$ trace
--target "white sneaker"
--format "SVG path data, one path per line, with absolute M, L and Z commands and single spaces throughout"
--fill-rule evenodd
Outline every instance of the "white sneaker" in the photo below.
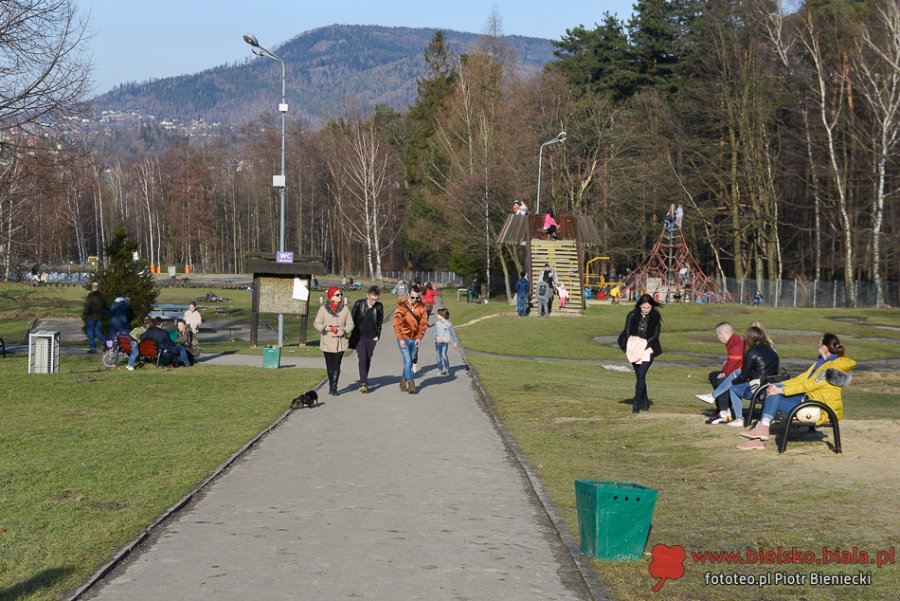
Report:
M 134 367 L 129 365 L 130 366 L 126 366 L 126 369 L 129 371 L 134 371 L 135 369 Z
M 715 402 L 715 398 L 709 393 L 704 393 L 706 394 L 701 394 L 695 395 L 697 399 L 704 402 L 709 404 L 713 404 Z
M 734 419 L 726 424 L 726 425 L 734 427 L 743 427 L 744 423 L 743 419 Z

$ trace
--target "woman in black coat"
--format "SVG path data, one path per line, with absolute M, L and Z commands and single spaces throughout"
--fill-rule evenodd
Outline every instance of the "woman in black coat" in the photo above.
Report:
M 659 340 L 661 325 L 661 316 L 657 309 L 660 305 L 648 294 L 643 294 L 638 299 L 633 310 L 627 316 L 624 328 L 618 339 L 619 346 L 625 352 L 634 369 L 636 377 L 635 394 L 633 401 L 633 413 L 638 413 L 642 410 L 649 410 L 649 399 L 647 394 L 646 375 L 655 358 L 663 352 Z

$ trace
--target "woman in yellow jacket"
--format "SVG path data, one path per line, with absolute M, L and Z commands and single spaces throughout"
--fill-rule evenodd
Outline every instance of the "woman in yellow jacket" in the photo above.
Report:
M 777 411 L 789 412 L 806 398 L 823 403 L 832 409 L 839 420 L 843 417 L 841 387 L 831 383 L 826 378 L 827 369 L 835 369 L 846 374 L 855 367 L 857 361 L 845 356 L 845 349 L 835 334 L 825 333 L 818 348 L 819 358 L 804 373 L 783 382 L 769 385 L 761 419 L 757 426 L 740 436 L 750 439 L 737 445 L 740 450 L 750 450 L 765 447 L 761 441 L 768 440 L 770 425 Z

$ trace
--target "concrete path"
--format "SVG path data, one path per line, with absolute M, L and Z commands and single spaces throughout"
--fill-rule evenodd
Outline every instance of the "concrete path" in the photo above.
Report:
M 106 601 L 209 600 L 340 600 L 344 599 L 407 600 L 571 600 L 591 598 L 570 557 L 539 504 L 522 471 L 479 404 L 472 382 L 452 349 L 453 376 L 437 375 L 432 337 L 429 331 L 420 351 L 419 395 L 399 392 L 400 355 L 387 322 L 384 339 L 378 344 L 370 378 L 370 395 L 356 391 L 356 356 L 344 357 L 340 397 L 322 396 L 322 406 L 296 411 L 208 489 L 200 499 L 169 521 L 138 553 L 83 597 Z

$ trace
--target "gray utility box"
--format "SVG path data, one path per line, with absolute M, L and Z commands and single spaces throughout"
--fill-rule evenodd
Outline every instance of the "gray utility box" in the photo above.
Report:
M 33 331 L 29 335 L 28 373 L 45 374 L 58 372 L 59 368 L 60 340 L 60 331 Z

